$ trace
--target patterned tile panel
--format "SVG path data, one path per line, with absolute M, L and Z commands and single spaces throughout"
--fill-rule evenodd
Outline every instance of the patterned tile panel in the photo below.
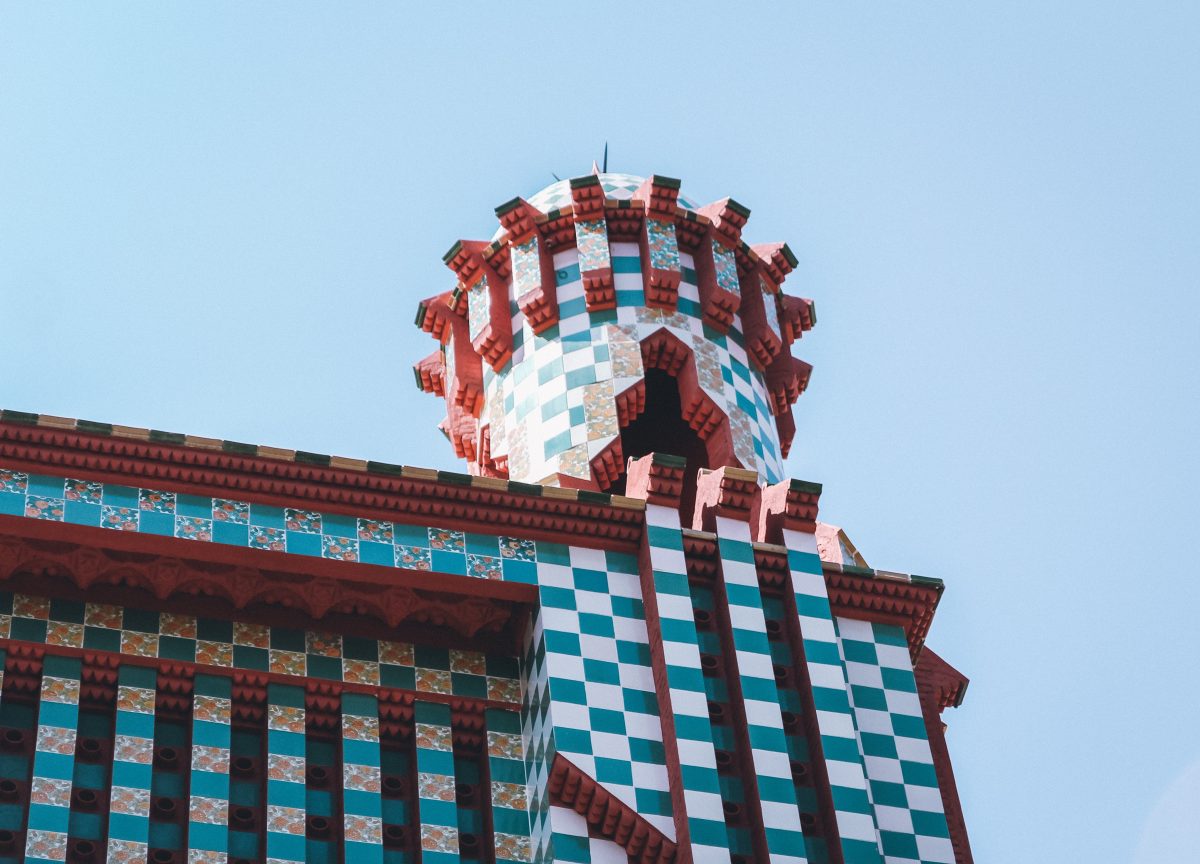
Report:
M 312 677 L 341 682 L 484 699 L 516 705 L 520 700 L 520 670 L 516 658 L 399 642 L 198 617 L 0 592 L 0 639 L 11 638 L 34 643 L 107 651 L 126 655 L 195 663 L 201 666 L 243 669 L 296 677 Z
M 268 860 L 277 864 L 299 864 L 306 860 L 305 824 L 306 816 L 306 801 L 305 696 L 303 687 L 270 682 L 267 693 L 267 708 L 266 853 Z
M 150 808 L 157 672 L 150 668 L 124 664 L 119 668 L 115 724 L 114 750 L 111 783 L 108 843 L 110 860 L 122 860 L 121 855 L 135 854 L 145 860 L 149 848 Z
M 29 798 L 28 829 L 26 835 L 25 860 L 31 864 L 39 862 L 63 862 L 66 858 L 75 759 L 76 731 L 78 727 L 82 662 L 77 658 L 49 656 L 45 658 L 38 707 L 38 725 Z
M 531 583 L 536 580 L 536 544 L 520 538 L 474 534 L 433 526 L 416 526 L 384 520 L 269 506 L 221 498 L 202 497 L 0 469 L 0 515 L 7 515 L 241 547 L 413 570 L 434 571 L 483 578 Z

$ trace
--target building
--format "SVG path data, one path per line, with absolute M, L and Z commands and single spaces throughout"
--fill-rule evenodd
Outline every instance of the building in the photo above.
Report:
M 792 347 L 816 321 L 813 304 L 780 291 L 795 261 L 786 244 L 749 245 L 741 239 L 749 211 L 729 198 L 701 208 L 680 195 L 678 181 L 594 172 L 497 207 L 500 228 L 491 241 L 458 241 L 445 256 L 456 287 L 420 303 L 417 322 L 437 345 L 415 368 L 419 388 L 447 400 L 443 431 L 471 473 L 459 474 L 7 411 L 0 417 L 0 864 L 12 862 L 645 862 L 970 862 L 970 854 L 939 714 L 962 699 L 967 680 L 923 645 L 943 588 L 941 581 L 871 569 L 840 529 L 818 522 L 819 485 L 785 477 L 784 463 L 795 429 L 790 410 L 810 376 Z

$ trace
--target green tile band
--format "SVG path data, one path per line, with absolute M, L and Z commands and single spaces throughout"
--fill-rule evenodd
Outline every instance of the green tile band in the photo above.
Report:
M 415 734 L 418 787 L 418 814 L 420 821 L 420 843 L 422 864 L 460 864 L 457 805 L 450 707 L 443 704 L 417 701 L 414 706 Z
M 821 746 L 829 779 L 839 843 L 846 864 L 880 864 L 882 858 L 878 846 L 878 828 L 870 801 L 863 758 L 860 750 L 844 664 L 841 659 L 831 606 L 814 534 L 784 528 L 783 539 L 787 548 L 791 586 L 796 604 Z
M 230 792 L 229 771 L 231 739 L 231 678 L 198 673 L 194 679 L 188 836 L 189 864 L 225 864 L 228 852 L 229 796 Z
M 25 862 L 61 862 L 66 858 L 75 758 L 76 731 L 79 718 L 79 703 L 82 663 L 80 659 L 49 655 L 44 658 L 43 675 L 40 690 L 37 739 L 33 762 Z
M 305 861 L 306 844 L 305 711 L 305 693 L 302 687 L 271 682 L 267 688 L 267 781 L 266 853 L 268 864 L 300 864 Z
M 122 664 L 119 669 L 114 733 L 114 745 L 109 812 L 108 860 L 112 862 L 143 861 L 147 859 L 149 838 L 157 672 L 152 668 Z
M 708 714 L 704 682 L 699 672 L 701 665 L 699 644 L 687 574 L 678 509 L 650 503 L 646 509 L 649 555 L 652 571 L 649 577 L 643 576 L 643 595 L 652 595 L 658 613 L 659 633 L 654 635 L 662 640 L 669 700 L 678 742 L 681 775 L 693 861 L 730 862 L 730 853 L 717 768 L 713 726 Z
M 343 819 L 344 861 L 360 864 L 383 864 L 381 780 L 381 758 L 378 699 L 372 695 L 356 693 L 343 693 L 342 703 Z
M 807 858 L 800 820 L 770 647 L 766 632 L 766 618 L 756 570 L 749 524 L 744 521 L 716 516 L 716 522 L 721 572 L 731 621 L 732 641 L 746 719 L 750 751 L 761 809 L 767 849 L 771 864 L 802 864 Z
M 841 652 L 850 686 L 850 697 L 864 759 L 871 800 L 880 831 L 880 846 L 886 860 L 916 859 L 933 864 L 953 864 L 955 859 L 945 815 L 904 630 L 898 626 L 839 617 L 835 619 Z
M 529 817 L 520 715 L 514 712 L 488 708 L 485 712 L 485 727 L 487 731 L 487 752 L 493 825 L 495 861 L 499 864 L 523 864 L 532 860 Z

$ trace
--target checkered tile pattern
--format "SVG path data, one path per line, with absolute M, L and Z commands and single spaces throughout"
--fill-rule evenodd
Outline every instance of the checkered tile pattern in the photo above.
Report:
M 298 677 L 306 676 L 344 682 L 486 699 L 517 704 L 520 698 L 519 668 L 515 658 L 363 638 L 166 613 L 0 592 L 0 637 L 54 646 L 100 650 L 128 655 L 196 663 L 203 666 L 245 669 Z
M 527 199 L 530 204 L 545 213 L 571 206 L 572 200 L 569 180 L 561 180 L 545 188 Z M 606 197 L 615 200 L 628 200 L 644 182 L 644 178 L 633 175 L 617 173 L 602 173 L 598 176 Z M 679 206 L 695 211 L 696 205 L 682 195 L 678 199 Z
M 549 815 L 549 774 L 555 754 L 552 720 L 550 716 L 549 681 L 546 660 L 546 640 L 542 614 L 540 610 L 535 615 L 530 628 L 522 668 L 522 690 L 521 729 L 530 819 L 530 841 L 533 862 L 544 862 L 547 858 L 550 842 Z
M 25 860 L 30 863 L 65 861 L 74 773 L 76 733 L 79 717 L 79 700 L 82 666 L 78 658 L 47 656 L 44 663 L 38 710 L 38 727 L 31 785 Z
M 487 732 L 487 750 L 493 825 L 495 861 L 499 864 L 522 864 L 531 860 L 530 828 L 520 715 L 515 712 L 488 708 L 485 712 L 485 724 Z
M 807 668 L 812 686 L 812 696 L 824 759 L 829 778 L 839 839 L 846 864 L 879 864 L 882 860 L 878 845 L 878 831 L 869 795 L 863 758 L 860 750 L 845 669 L 841 658 L 837 635 L 814 534 L 785 529 L 783 533 L 787 548 L 791 582 L 797 608 Z
M 231 678 L 206 674 L 197 674 L 194 679 L 191 749 L 190 791 L 188 825 L 189 864 L 224 864 L 228 853 L 228 833 L 230 798 L 231 698 Z
M 381 754 L 377 697 L 369 694 L 347 692 L 342 695 L 342 750 L 343 772 L 342 795 L 344 819 L 343 841 L 343 860 L 364 864 L 383 864 L 381 781 Z
M 722 576 L 728 602 L 733 645 L 744 705 L 754 770 L 760 799 L 768 853 L 772 864 L 799 864 L 807 859 L 775 677 L 770 645 L 766 633 L 766 620 L 748 523 L 717 516 L 716 521 Z
M 670 837 L 674 837 L 661 728 L 636 557 L 576 547 L 562 547 L 557 563 L 548 548 L 538 564 L 548 703 L 545 707 L 552 721 L 554 748 Z
M 108 861 L 146 861 L 150 826 L 150 810 L 157 672 L 151 668 L 122 664 L 118 671 L 118 685 L 108 833 Z
M 254 504 L 237 500 L 196 496 L 46 475 L 34 475 L 0 468 L 0 514 L 213 543 L 414 570 L 423 570 L 532 584 L 536 579 L 536 542 L 521 538 L 474 534 L 433 526 L 413 526 L 389 521 Z
M 778 436 L 763 377 L 749 362 L 742 339 L 740 317 L 725 335 L 704 325 L 693 257 L 672 247 L 671 260 L 682 272 L 676 311 L 646 308 L 640 247 L 637 243 L 611 242 L 607 261 L 581 260 L 578 248 L 554 254 L 560 322 L 536 335 L 513 303 L 514 352 L 510 364 L 499 374 L 484 365 L 485 402 L 480 422 L 489 427 L 492 456 L 507 456 L 510 478 L 532 482 L 555 481 L 557 473 L 580 478 L 590 477 L 589 461 L 619 437 L 614 398 L 644 377 L 639 342 L 664 327 L 693 350 L 701 387 L 730 418 L 735 452 L 744 466 L 754 469 L 770 483 L 783 479 L 783 468 Z M 581 270 L 612 266 L 618 309 L 589 313 L 586 308 Z
M 423 864 L 456 864 L 460 861 L 459 848 L 459 817 L 456 799 L 455 769 L 452 745 L 451 714 L 449 705 L 418 701 L 414 706 L 418 784 L 418 809 L 420 821 L 420 839 Z
M 550 807 L 550 821 L 554 829 L 548 856 L 544 860 L 545 864 L 561 862 L 575 864 L 627 864 L 631 859 L 623 848 L 613 841 L 589 836 L 587 823 L 584 817 L 572 809 L 555 805 Z M 705 859 L 696 859 L 698 864 Z M 542 863 L 535 860 L 535 864 Z
M 889 864 L 954 864 L 954 857 L 904 631 L 901 627 L 838 617 L 836 621 L 840 646 L 849 682 L 851 698 L 885 862 Z
M 306 817 L 305 700 L 303 687 L 272 682 L 267 685 L 267 796 L 266 852 L 268 864 L 297 864 L 306 860 L 305 821 Z
M 669 703 L 673 716 L 683 783 L 686 814 L 694 861 L 719 862 L 730 860 L 729 840 L 726 832 L 712 727 L 700 663 L 699 645 L 687 576 L 679 514 L 676 509 L 655 504 L 647 504 L 647 540 L 652 571 L 643 586 L 647 594 L 652 593 L 658 620 L 657 638 L 662 638 L 668 692 L 659 696 Z

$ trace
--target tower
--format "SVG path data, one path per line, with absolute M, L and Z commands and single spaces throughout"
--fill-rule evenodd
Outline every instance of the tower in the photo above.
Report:
M 969 862 L 971 857 L 939 715 L 963 699 L 967 680 L 924 645 L 944 585 L 938 580 L 873 569 L 839 528 L 817 521 L 821 486 L 787 477 L 784 461 L 796 430 L 790 412 L 811 371 L 792 351 L 816 320 L 813 303 L 782 293 L 796 260 L 785 244 L 750 245 L 741 238 L 750 211 L 731 199 L 697 207 L 672 179 L 595 172 L 500 205 L 493 239 L 456 242 L 445 256 L 454 287 L 419 304 L 417 324 L 435 339 L 435 351 L 414 367 L 420 388 L 447 400 L 442 430 L 469 470 L 464 474 L 12 411 L 0 415 L 0 862 L 352 862 L 356 864 L 826 862 Z

